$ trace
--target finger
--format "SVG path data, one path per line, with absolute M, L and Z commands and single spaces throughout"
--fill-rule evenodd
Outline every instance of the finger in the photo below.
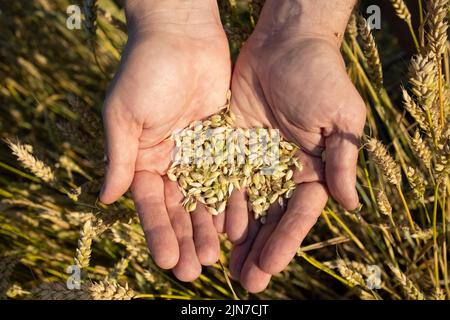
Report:
M 217 232 L 213 222 L 213 218 L 209 212 L 202 206 L 198 205 L 195 211 L 191 215 L 192 227 L 193 225 L 194 239 L 195 247 L 198 258 L 201 264 L 206 266 L 215 264 L 219 257 L 220 245 Z
M 183 196 L 178 189 L 177 184 L 164 177 L 164 181 L 166 201 L 166 206 L 169 213 L 169 217 L 178 242 L 180 255 L 178 262 L 172 270 L 176 278 L 187 283 L 195 280 L 201 273 L 201 265 L 198 259 L 194 243 L 193 234 L 193 229 L 190 216 L 184 209 L 181 204 Z
M 239 244 L 235 245 L 232 249 L 231 253 L 229 266 L 231 275 L 233 279 L 239 280 L 241 271 L 249 252 L 261 226 L 260 221 L 253 219 L 253 213 L 247 212 L 249 222 L 248 227 L 248 232 L 246 237 L 244 241 Z
M 255 293 L 263 291 L 269 283 L 272 275 L 269 273 L 264 271 L 259 265 L 261 251 L 272 234 L 281 218 L 283 211 L 277 203 L 273 205 L 269 210 L 266 223 L 261 227 L 249 253 L 247 258 L 241 271 L 240 278 L 241 284 L 250 292 Z
M 259 264 L 262 270 L 271 274 L 275 274 L 282 271 L 289 263 L 295 255 L 301 243 L 306 235 L 316 222 L 322 211 L 327 201 L 327 192 L 325 187 L 321 183 L 314 182 L 312 183 L 305 183 L 297 186 L 293 196 L 289 201 L 287 210 L 281 219 L 278 225 L 266 243 L 261 253 Z
M 341 132 L 336 132 L 326 138 L 325 160 L 326 170 L 326 179 L 329 190 L 334 199 L 342 205 L 345 209 L 350 210 L 355 209 L 358 205 L 359 201 L 357 192 L 355 187 L 356 183 L 356 168 L 357 164 L 359 140 L 357 136 L 349 133 Z
M 248 218 L 249 216 L 248 211 L 247 200 L 244 191 L 234 190 L 231 195 L 228 202 L 226 213 L 225 229 L 229 240 L 233 243 L 236 244 L 243 242 L 246 239 L 248 230 Z
M 155 174 L 144 171 L 136 173 L 131 187 L 133 197 L 147 241 L 152 256 L 158 266 L 164 269 L 168 269 L 172 268 L 177 264 L 179 257 L 179 249 L 177 239 L 169 219 L 164 200 L 164 187 L 162 178 Z
M 133 180 L 138 149 L 138 145 L 139 137 L 142 127 L 130 118 L 126 113 L 122 113 L 113 106 L 106 105 L 103 114 L 106 140 L 107 160 L 107 165 L 105 179 L 100 195 L 100 200 L 107 205 L 115 201 L 127 191 Z
M 215 226 L 217 232 L 220 233 L 224 233 L 225 231 L 225 213 L 223 212 L 220 213 L 212 217 L 214 226 Z
M 358 195 L 356 191 L 356 170 L 360 140 L 360 136 L 364 128 L 366 116 L 366 107 L 358 93 L 354 89 L 353 94 L 348 96 L 348 106 L 339 109 L 336 113 L 335 117 L 336 121 L 335 128 L 330 132 L 325 132 L 325 159 L 327 187 L 334 199 L 340 203 L 345 209 L 350 210 L 355 209 L 358 205 Z
M 306 182 L 312 182 L 316 181 L 325 182 L 325 177 L 324 164 L 321 157 L 313 156 L 307 153 L 300 150 L 296 155 L 302 165 L 303 169 L 301 171 L 295 170 L 293 176 L 295 183 L 300 184 Z

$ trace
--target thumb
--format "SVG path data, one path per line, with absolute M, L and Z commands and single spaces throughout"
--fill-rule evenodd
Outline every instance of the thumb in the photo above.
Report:
M 357 208 L 359 202 L 356 187 L 356 173 L 357 163 L 360 141 L 360 137 L 364 128 L 366 116 L 366 106 L 355 89 L 354 99 L 348 97 L 346 108 L 342 108 L 335 114 L 335 129 L 325 139 L 325 174 L 328 188 L 331 196 L 347 210 L 351 210 Z
M 105 106 L 103 114 L 106 140 L 107 158 L 107 164 L 105 180 L 100 193 L 100 201 L 106 204 L 112 203 L 122 196 L 129 188 L 133 180 L 138 149 L 139 137 L 143 127 L 136 122 L 127 110 L 123 110 L 113 106 Z
M 350 210 L 355 209 L 358 205 L 358 197 L 355 186 L 356 184 L 356 168 L 358 155 L 359 137 L 351 133 L 339 131 L 332 134 L 325 139 L 325 170 L 327 185 L 330 193 L 334 199 L 342 205 L 345 209 Z

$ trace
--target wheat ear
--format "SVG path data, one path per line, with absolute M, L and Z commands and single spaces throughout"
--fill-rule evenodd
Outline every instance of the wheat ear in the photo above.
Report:
M 371 155 L 373 160 L 376 164 L 381 170 L 388 182 L 398 187 L 401 183 L 401 171 L 400 167 L 389 154 L 383 144 L 375 138 L 371 138 L 368 142 L 366 148 Z
M 382 214 L 389 216 L 392 214 L 392 207 L 383 189 L 380 189 L 377 193 L 376 198 L 377 204 Z
M 428 3 L 427 23 L 428 27 L 428 33 L 426 34 L 427 44 L 430 50 L 436 57 L 440 57 L 444 51 L 447 39 L 447 34 L 448 24 L 446 20 L 448 13 L 448 0 L 429 0 Z
M 363 45 L 364 52 L 367 62 L 369 75 L 375 83 L 376 86 L 379 90 L 383 85 L 383 76 L 382 67 L 377 47 L 373 36 L 369 26 L 366 20 L 362 16 L 358 16 L 358 27 L 359 33 L 363 41 L 362 45 Z
M 413 137 L 411 139 L 411 145 L 412 149 L 415 154 L 424 164 L 426 168 L 430 168 L 431 164 L 432 157 L 432 153 L 430 149 L 426 143 L 422 138 L 420 134 L 419 130 L 416 130 Z
M 397 281 L 401 284 L 402 288 L 407 296 L 411 299 L 416 300 L 424 300 L 424 295 L 416 286 L 400 269 L 396 267 L 391 264 L 388 264 L 388 265 L 395 277 Z
M 92 241 L 95 235 L 95 232 L 91 220 L 89 220 L 84 223 L 80 233 L 80 237 L 78 241 L 78 247 L 76 251 L 75 264 L 81 268 L 88 268 L 90 259 L 91 251 Z
M 405 22 L 410 22 L 411 20 L 411 16 L 410 12 L 408 8 L 403 0 L 390 0 L 391 3 L 394 9 L 397 16 L 403 20 L 407 21 Z
M 12 151 L 12 153 L 16 156 L 18 161 L 26 168 L 31 171 L 34 175 L 46 182 L 51 183 L 55 180 L 55 176 L 51 168 L 44 163 L 33 155 L 33 148 L 31 145 L 23 144 L 17 140 L 15 141 L 7 139 L 6 142 Z

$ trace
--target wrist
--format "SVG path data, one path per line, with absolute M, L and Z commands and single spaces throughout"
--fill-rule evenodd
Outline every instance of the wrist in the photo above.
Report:
M 125 0 L 125 9 L 128 27 L 130 32 L 135 33 L 142 33 L 158 31 L 169 32 L 188 32 L 192 34 L 198 33 L 200 35 L 214 32 L 218 29 L 223 30 L 221 23 L 217 4 L 215 0 Z
M 340 45 L 350 16 L 357 0 L 337 0 L 333 1 L 327 0 L 266 0 L 259 20 L 255 30 L 257 34 L 265 36 L 290 37 L 317 37 L 330 39 L 338 45 Z

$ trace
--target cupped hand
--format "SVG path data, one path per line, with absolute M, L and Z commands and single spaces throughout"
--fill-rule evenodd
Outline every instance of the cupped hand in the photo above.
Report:
M 219 243 L 212 216 L 200 205 L 191 215 L 187 214 L 181 205 L 182 195 L 175 183 L 168 180 L 165 174 L 170 163 L 173 143 L 169 138 L 172 132 L 185 127 L 195 120 L 199 120 L 217 112 L 219 107 L 225 104 L 231 71 L 228 44 L 217 14 L 211 21 L 205 18 L 209 11 L 203 15 L 202 22 L 196 23 L 185 22 L 183 17 L 202 16 L 201 12 L 189 13 L 177 12 L 181 20 L 167 22 L 154 16 L 163 11 L 159 10 L 154 14 L 144 13 L 157 23 L 142 23 L 139 27 L 131 28 L 128 41 L 117 73 L 110 87 L 105 101 L 103 113 L 107 142 L 107 172 L 100 200 L 107 204 L 114 202 L 131 186 L 132 196 L 136 205 L 152 256 L 158 266 L 167 269 L 172 269 L 176 277 L 183 281 L 192 281 L 201 274 L 201 265 L 211 265 L 217 261 L 219 253 Z M 166 16 L 171 12 L 165 11 Z
M 333 37 L 291 34 L 285 32 L 264 34 L 256 31 L 241 51 L 232 79 L 232 107 L 237 116 L 239 126 L 277 128 L 284 138 L 302 147 L 298 155 L 304 166 L 304 171 L 295 174 L 295 181 L 299 184 L 285 209 L 276 204 L 269 209 L 267 221 L 263 226 L 247 214 L 244 193 L 234 194 L 227 213 L 226 230 L 235 245 L 231 256 L 230 267 L 233 276 L 240 281 L 251 292 L 261 291 L 267 286 L 272 275 L 282 271 L 295 255 L 302 241 L 319 217 L 326 203 L 329 192 L 345 209 L 354 209 L 359 204 L 355 185 L 359 138 L 364 127 L 366 111 L 364 103 L 349 79 L 339 49 L 339 40 Z

